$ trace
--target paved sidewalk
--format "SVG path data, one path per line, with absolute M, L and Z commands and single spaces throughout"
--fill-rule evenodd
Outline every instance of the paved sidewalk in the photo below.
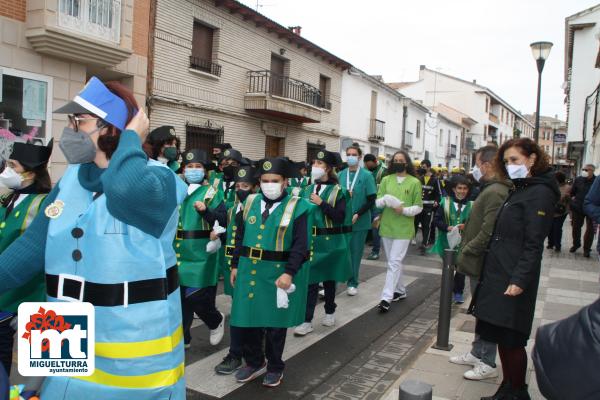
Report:
M 571 241 L 570 223 L 566 221 L 563 237 L 563 251 L 557 254 L 550 250 L 545 250 L 542 263 L 542 271 L 532 335 L 528 347 L 528 367 L 527 378 L 532 399 L 544 399 L 538 389 L 531 359 L 531 350 L 534 345 L 535 332 L 539 326 L 559 320 L 574 314 L 583 306 L 590 304 L 599 297 L 600 288 L 599 279 L 600 264 L 595 250 L 590 258 L 583 258 L 581 249 L 573 255 L 568 252 Z M 455 316 L 451 320 L 450 341 L 454 346 L 451 352 L 440 351 L 429 347 L 398 380 L 382 398 L 386 400 L 398 400 L 398 386 L 407 379 L 419 380 L 433 385 L 434 399 L 441 400 L 451 399 L 478 400 L 483 396 L 493 395 L 502 381 L 501 366 L 497 360 L 500 377 L 477 382 L 465 380 L 462 376 L 470 367 L 448 363 L 448 357 L 470 351 L 475 324 L 474 318 L 466 313 L 469 303 L 469 298 L 461 307 L 454 306 Z

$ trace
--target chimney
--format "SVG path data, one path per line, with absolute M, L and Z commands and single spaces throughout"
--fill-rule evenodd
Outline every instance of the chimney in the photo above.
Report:
M 426 66 L 424 65 L 420 65 L 420 70 L 425 70 L 426 68 Z
M 292 26 L 287 29 L 289 29 L 295 34 L 299 36 L 301 36 L 301 31 L 302 27 L 300 26 Z
M 477 84 L 477 83 L 476 79 L 473 79 L 472 83 L 473 81 L 473 84 Z

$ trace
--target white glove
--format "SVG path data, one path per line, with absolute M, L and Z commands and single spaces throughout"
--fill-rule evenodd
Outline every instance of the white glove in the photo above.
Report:
M 221 241 L 218 237 L 216 240 L 210 241 L 206 244 L 206 252 L 210 254 L 214 253 L 220 249 L 222 244 L 221 245 Z
M 375 204 L 377 208 L 384 208 L 386 206 L 385 199 L 383 198 L 378 198 L 377 200 L 376 198 Z
M 294 292 L 296 288 L 295 284 L 292 283 L 288 289 L 286 290 L 280 289 L 282 288 L 277 288 L 277 308 L 283 308 L 287 309 L 289 304 L 288 294 L 290 294 Z
M 215 220 L 213 227 L 213 231 L 218 235 L 223 233 L 226 232 L 226 228 L 220 226 L 220 225 L 218 221 L 219 220 Z
M 387 207 L 394 208 L 400 207 L 403 203 L 404 202 L 400 200 L 396 197 L 392 195 L 388 194 L 387 194 L 383 196 L 383 198 Z

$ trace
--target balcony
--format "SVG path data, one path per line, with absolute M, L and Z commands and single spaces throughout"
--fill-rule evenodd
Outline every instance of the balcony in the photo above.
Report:
M 190 68 L 194 70 L 199 71 L 213 75 L 219 77 L 221 76 L 221 65 L 211 62 L 213 61 L 204 60 L 194 56 L 190 56 Z
M 28 6 L 27 16 L 28 24 L 26 36 L 34 49 L 38 52 L 59 58 L 82 63 L 103 66 L 113 66 L 123 61 L 131 55 L 131 38 L 124 44 L 121 40 L 121 26 L 125 32 L 132 32 L 132 20 L 122 21 L 122 11 L 124 4 L 119 0 L 59 0 L 55 2 L 43 2 Z M 127 3 L 131 0 L 122 0 Z
M 448 146 L 447 153 L 447 158 L 451 158 L 453 159 L 457 157 L 457 145 L 452 144 Z
M 269 116 L 302 123 L 312 123 L 321 122 L 322 109 L 323 103 L 320 91 L 307 83 L 284 76 L 278 75 L 268 71 L 249 71 L 248 76 L 248 88 L 245 98 L 245 110 Z
M 371 119 L 370 121 L 369 138 L 368 136 L 369 141 L 376 142 L 383 142 L 385 139 L 385 122 L 380 120 L 375 119 Z
M 489 114 L 489 118 L 490 122 L 495 123 L 497 125 L 499 124 L 499 120 L 498 116 L 490 112 Z

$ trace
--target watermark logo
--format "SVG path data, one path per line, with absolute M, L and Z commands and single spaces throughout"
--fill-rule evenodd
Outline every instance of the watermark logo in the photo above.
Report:
M 29 302 L 20 304 L 18 311 L 18 369 L 20 374 L 24 376 L 88 376 L 93 373 L 95 356 L 94 350 L 95 342 L 94 338 L 95 326 L 94 306 L 90 303 L 68 302 L 60 303 L 56 302 L 50 303 Z

